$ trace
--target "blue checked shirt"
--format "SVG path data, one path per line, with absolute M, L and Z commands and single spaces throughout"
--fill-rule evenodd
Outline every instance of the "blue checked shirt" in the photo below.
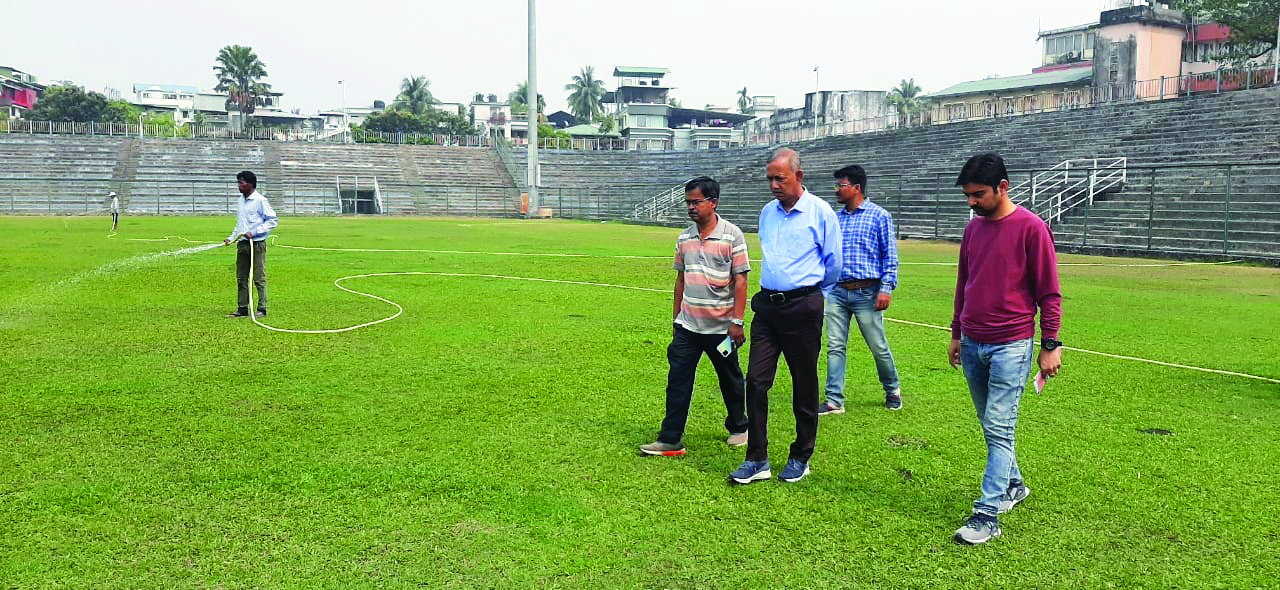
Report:
M 860 279 L 877 279 L 881 280 L 880 293 L 891 293 L 896 286 L 899 263 L 892 217 L 886 210 L 868 200 L 864 200 L 852 213 L 842 206 L 837 213 L 843 248 L 842 265 L 839 282 Z

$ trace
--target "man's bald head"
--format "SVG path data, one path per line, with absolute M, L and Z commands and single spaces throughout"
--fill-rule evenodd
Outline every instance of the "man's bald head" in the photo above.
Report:
M 789 168 L 792 172 L 801 171 L 801 163 L 799 154 L 794 149 L 788 148 L 780 148 L 774 152 L 770 160 L 770 164 L 779 161 L 786 163 Z
M 799 155 L 795 150 L 787 148 L 781 148 L 774 153 L 766 168 L 766 172 L 772 194 L 777 198 L 785 209 L 789 210 L 804 192 L 803 179 L 804 174 L 801 168 Z

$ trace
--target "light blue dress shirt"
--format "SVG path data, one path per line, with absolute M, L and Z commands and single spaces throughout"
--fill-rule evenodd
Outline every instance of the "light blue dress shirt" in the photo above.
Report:
M 820 283 L 824 295 L 828 295 L 838 279 L 842 264 L 842 245 L 839 223 L 835 213 L 829 204 L 806 190 L 788 213 L 775 198 L 761 210 L 759 222 L 759 236 L 763 256 L 760 285 L 764 288 L 777 291 L 787 291 Z
M 248 196 L 240 200 L 238 207 L 236 227 L 228 239 L 234 241 L 239 240 L 242 234 L 249 232 L 254 242 L 266 240 L 271 231 L 278 224 L 278 218 L 268 200 L 255 190 Z

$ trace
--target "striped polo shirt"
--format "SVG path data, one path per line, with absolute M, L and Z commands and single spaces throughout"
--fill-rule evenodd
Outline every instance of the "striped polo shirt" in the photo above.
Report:
M 716 226 L 705 240 L 700 237 L 697 225 L 692 225 L 678 236 L 673 268 L 684 273 L 684 290 L 679 314 L 675 322 L 691 332 L 706 334 L 727 334 L 734 306 L 733 274 L 746 274 L 750 267 L 744 235 L 737 226 L 717 215 Z

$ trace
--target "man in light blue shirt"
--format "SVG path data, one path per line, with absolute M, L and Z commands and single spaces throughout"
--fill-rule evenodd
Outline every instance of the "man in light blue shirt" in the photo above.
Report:
M 804 174 L 797 151 L 785 148 L 775 152 L 766 169 L 770 187 L 776 200 L 764 206 L 759 219 L 759 234 L 762 253 L 761 290 L 750 301 L 753 312 L 746 390 L 748 421 L 747 460 L 729 476 L 734 482 L 745 484 L 771 478 L 767 441 L 768 393 L 775 379 L 779 356 L 785 356 L 794 386 L 792 403 L 797 435 L 790 447 L 788 461 L 779 478 L 785 482 L 797 482 L 809 473 L 809 461 L 815 448 L 818 419 L 819 379 L 816 366 L 821 348 L 824 297 L 835 285 L 841 268 L 842 246 L 838 220 L 830 205 L 807 191 L 803 185 Z
M 267 199 L 257 191 L 256 175 L 248 170 L 237 173 L 238 189 L 243 197 L 238 204 L 236 228 L 224 241 L 224 246 L 237 241 L 237 310 L 226 317 L 248 317 L 250 304 L 248 287 L 252 260 L 252 278 L 258 294 L 256 317 L 264 317 L 267 313 L 267 296 L 265 266 L 266 240 L 279 219 Z

